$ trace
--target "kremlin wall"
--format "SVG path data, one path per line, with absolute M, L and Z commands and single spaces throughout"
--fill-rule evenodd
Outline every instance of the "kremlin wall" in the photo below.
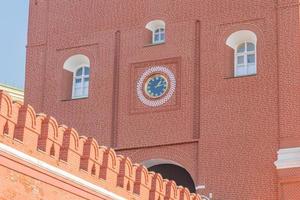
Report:
M 68 199 L 77 200 L 89 199 L 90 200 L 110 199 L 119 200 L 133 199 L 148 200 L 201 200 L 201 196 L 194 194 L 190 194 L 189 190 L 178 185 L 173 181 L 162 179 L 160 174 L 148 171 L 147 168 L 139 164 L 133 164 L 129 158 L 116 154 L 114 150 L 103 146 L 99 146 L 97 141 L 90 137 L 81 136 L 72 128 L 62 125 L 58 125 L 58 122 L 53 118 L 44 114 L 36 114 L 34 109 L 29 105 L 24 105 L 19 102 L 13 102 L 10 96 L 0 90 L 0 200 L 64 200 Z

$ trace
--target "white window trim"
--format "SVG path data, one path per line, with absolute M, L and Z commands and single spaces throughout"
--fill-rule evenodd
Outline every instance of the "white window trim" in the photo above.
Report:
M 88 89 L 88 95 L 75 96 L 75 83 L 76 85 L 75 81 L 77 77 L 76 74 L 77 70 L 81 68 L 88 67 L 90 70 L 90 66 L 89 66 L 85 64 L 80 64 L 82 65 L 79 65 L 75 68 L 74 69 L 73 73 L 72 90 L 72 99 L 76 99 L 87 98 L 89 95 L 89 86 Z M 81 87 L 83 91 L 84 78 L 89 78 L 89 85 L 90 83 L 90 74 L 88 75 L 84 75 L 84 71 L 83 71 L 81 76 L 82 82 L 81 80 L 82 87 Z
M 255 43 L 251 41 L 245 41 L 236 45 L 234 49 L 234 77 L 239 77 L 253 75 L 257 74 L 257 58 L 256 47 L 256 43 Z M 248 55 L 252 55 L 253 53 L 255 57 L 254 69 L 255 67 L 255 73 L 250 73 L 239 75 L 237 72 L 237 68 L 239 67 L 238 60 L 238 56 L 243 56 L 244 58 L 244 62 L 243 67 L 247 68 L 248 71 L 249 66 L 250 68 L 247 58 Z M 237 52 L 238 48 L 241 44 L 245 44 L 245 51 L 241 53 L 239 53 Z M 248 51 L 247 48 L 247 43 L 251 43 L 254 44 L 254 51 Z
M 71 56 L 67 59 L 66 59 L 64 63 L 63 68 L 64 69 L 72 73 L 73 73 L 72 78 L 72 88 L 70 88 L 72 91 L 71 99 L 76 99 L 85 98 L 89 96 L 87 95 L 79 96 L 75 96 L 74 90 L 75 86 L 75 78 L 77 70 L 82 67 L 89 67 L 90 70 L 90 62 L 89 58 L 85 55 L 81 54 L 76 54 Z M 89 81 L 90 84 L 90 79 Z M 90 74 L 89 77 L 90 78 Z M 88 89 L 89 91 L 89 88 Z
M 153 20 L 149 22 L 145 27 L 147 29 L 152 32 L 152 44 L 160 44 L 165 42 L 166 38 L 166 26 L 164 21 L 162 20 Z M 161 33 L 163 32 L 159 32 L 159 36 L 160 40 L 156 41 L 155 40 L 155 31 L 158 29 L 164 29 L 164 38 L 165 39 L 161 40 Z
M 226 40 L 226 45 L 230 47 L 234 50 L 234 64 L 233 68 L 234 72 L 233 71 L 234 77 L 239 77 L 253 75 L 257 74 L 257 66 L 258 62 L 257 55 L 257 38 L 256 33 L 250 30 L 238 30 L 240 31 L 233 32 Z M 254 64 L 255 69 L 255 73 L 251 73 L 243 74 L 239 75 L 237 72 L 237 47 L 241 44 L 246 42 L 249 42 L 254 44 L 255 46 L 255 66 Z M 247 64 L 247 70 L 249 70 L 248 66 L 248 62 L 244 62 Z M 248 57 L 244 58 L 245 59 Z
M 277 161 L 274 162 L 274 166 L 275 165 L 277 169 L 282 169 L 295 168 L 299 168 L 300 166 L 300 147 L 295 147 L 293 148 L 289 148 L 279 149 L 279 151 L 277 153 Z
M 165 27 L 157 27 L 152 33 L 152 42 L 153 44 L 157 44 L 164 43 L 165 41 L 165 36 L 166 38 L 165 31 Z M 159 38 L 160 39 L 156 41 L 155 38 L 155 36 L 158 34 Z M 164 35 L 164 39 L 161 39 L 162 35 L 163 33 Z M 157 34 L 156 32 L 158 29 L 158 33 Z M 163 31 L 160 30 L 163 29 Z

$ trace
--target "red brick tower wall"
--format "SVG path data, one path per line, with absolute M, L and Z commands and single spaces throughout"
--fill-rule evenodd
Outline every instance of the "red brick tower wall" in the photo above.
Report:
M 274 163 L 279 145 L 279 129 L 285 135 L 292 134 L 298 130 L 295 125 L 298 115 L 288 119 L 288 113 L 298 113 L 299 102 L 297 94 L 294 98 L 290 95 L 295 86 L 289 86 L 289 78 L 295 79 L 299 64 L 298 56 L 294 57 L 298 45 L 299 23 L 299 4 L 295 1 L 224 0 L 204 1 L 191 0 L 179 1 L 133 1 L 122 2 L 115 0 L 108 1 L 92 0 L 75 1 L 47 0 L 31 0 L 30 5 L 29 32 L 27 58 L 25 101 L 35 106 L 37 110 L 49 113 L 63 123 L 70 124 L 81 132 L 94 137 L 101 143 L 114 147 L 123 154 L 131 156 L 134 161 L 140 162 L 151 159 L 160 159 L 171 160 L 185 167 L 193 177 L 196 185 L 206 185 L 205 194 L 213 193 L 215 199 L 278 199 L 276 167 Z M 167 103 L 157 108 L 150 108 L 142 104 L 136 96 L 136 82 L 146 68 L 155 65 L 168 65 L 174 73 L 177 81 L 175 93 Z M 252 76 L 233 78 L 233 51 L 226 44 L 226 40 L 232 32 L 248 29 L 257 35 L 257 74 Z M 64 76 L 63 64 L 70 56 L 81 53 L 89 57 L 91 64 L 91 79 L 88 99 L 70 100 L 66 84 L 68 77 Z M 146 23 L 156 19 L 163 19 L 166 24 L 166 43 L 159 45 L 149 45 L 149 33 L 145 28 Z

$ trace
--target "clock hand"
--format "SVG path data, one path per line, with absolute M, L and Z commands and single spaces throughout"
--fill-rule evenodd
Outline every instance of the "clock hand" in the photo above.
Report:
M 161 82 L 162 83 L 161 79 L 159 82 L 155 87 L 156 88 L 160 87 L 161 86 L 162 86 Z

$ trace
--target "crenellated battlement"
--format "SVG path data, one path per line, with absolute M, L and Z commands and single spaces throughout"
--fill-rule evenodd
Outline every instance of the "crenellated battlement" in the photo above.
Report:
M 149 172 L 146 167 L 139 164 L 133 164 L 129 158 L 119 155 L 112 149 L 103 146 L 99 146 L 98 142 L 92 137 L 79 136 L 76 130 L 63 125 L 59 125 L 53 117 L 42 114 L 37 114 L 30 105 L 25 105 L 19 102 L 13 102 L 9 95 L 0 90 L 0 142 L 41 160 L 56 167 L 92 182 L 117 193 L 121 196 L 129 197 L 133 199 L 139 199 L 192 200 L 201 200 L 200 195 L 192 194 L 187 189 L 180 186 L 177 186 L 175 182 L 163 179 L 161 175 L 153 172 Z

